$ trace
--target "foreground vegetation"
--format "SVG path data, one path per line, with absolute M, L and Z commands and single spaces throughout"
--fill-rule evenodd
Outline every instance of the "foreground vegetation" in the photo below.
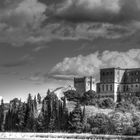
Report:
M 3 132 L 56 132 L 79 133 L 88 133 L 97 134 L 120 135 L 140 135 L 140 116 L 139 112 L 140 106 L 140 101 L 138 97 L 132 96 L 128 97 L 119 98 L 124 100 L 119 100 L 118 103 L 114 103 L 112 99 L 108 98 L 104 99 L 99 99 L 96 93 L 92 91 L 87 92 L 82 95 L 78 95 L 75 91 L 68 91 L 63 95 L 65 95 L 60 101 L 55 93 L 48 91 L 46 96 L 43 100 L 39 94 L 33 100 L 30 94 L 28 96 L 27 102 L 22 102 L 16 98 L 11 100 L 9 104 L 4 104 L 3 100 L 1 101 L 0 112 L 0 131 Z M 104 110 L 101 112 L 95 112 L 93 109 L 93 114 L 89 116 L 87 109 L 89 105 L 94 108 L 98 108 Z M 75 106 L 73 111 L 69 112 L 69 108 L 66 103 L 71 101 L 75 102 Z M 111 110 L 107 113 L 103 111 L 107 110 Z

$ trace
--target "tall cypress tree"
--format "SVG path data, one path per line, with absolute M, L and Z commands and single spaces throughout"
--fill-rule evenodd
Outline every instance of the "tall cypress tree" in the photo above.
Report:
M 38 104 L 41 104 L 41 96 L 38 92 L 37 96 L 37 100 Z
M 34 108 L 34 99 L 33 101 L 30 93 L 28 96 L 26 107 L 25 120 L 24 120 L 26 125 L 25 126 L 26 131 L 30 132 L 31 130 L 31 132 L 34 131 L 35 131 L 35 126 L 36 122 L 34 110 L 35 106 Z
M 4 131 L 4 103 L 2 98 L 0 108 L 0 131 Z

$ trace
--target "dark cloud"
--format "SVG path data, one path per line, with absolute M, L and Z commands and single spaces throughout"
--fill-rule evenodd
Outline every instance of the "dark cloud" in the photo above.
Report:
M 139 8 L 140 2 L 137 0 L 66 0 L 66 1 L 62 8 L 59 8 L 57 11 L 56 16 L 59 18 L 72 21 L 79 21 L 77 22 L 84 21 L 89 21 L 108 22 L 119 22 L 131 20 L 140 20 L 140 6 Z
M 26 42 L 28 44 L 46 43 L 55 39 L 64 40 L 78 40 L 80 39 L 93 40 L 98 37 L 115 39 L 117 38 L 121 38 L 124 36 L 129 36 L 133 34 L 138 29 L 140 29 L 140 25 L 136 30 L 134 26 L 131 27 L 131 22 L 129 21 L 135 20 L 139 21 L 140 15 L 140 4 L 139 0 L 54 0 L 12 0 L 14 1 L 6 0 L 2 0 L 0 3 L 4 7 L 0 9 L 0 42 L 7 42 L 15 46 L 25 46 Z M 36 51 L 41 50 L 41 48 L 37 48 Z M 123 20 L 126 23 L 122 23 Z
M 42 22 L 46 17 L 44 14 L 44 13 L 46 9 L 46 5 L 45 5 L 41 3 L 36 0 L 15 0 L 11 1 L 7 0 L 5 2 L 2 0 L 1 2 L 0 0 L 0 4 L 4 5 L 4 7 L 0 9 L 0 31 L 1 33 L 0 38 L 0 42 L 7 42 L 13 45 L 14 46 L 21 46 L 28 42 L 28 38 L 29 38 L 35 35 L 37 30 L 39 31 L 41 26 Z

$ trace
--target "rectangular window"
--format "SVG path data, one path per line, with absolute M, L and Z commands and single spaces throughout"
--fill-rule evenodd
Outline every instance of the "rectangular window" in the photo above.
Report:
M 106 91 L 108 91 L 108 85 L 106 85 Z
M 104 91 L 104 85 L 102 85 L 102 91 Z
M 123 86 L 123 90 L 125 93 L 125 86 Z
M 111 84 L 110 87 L 110 91 L 114 90 L 113 89 Z

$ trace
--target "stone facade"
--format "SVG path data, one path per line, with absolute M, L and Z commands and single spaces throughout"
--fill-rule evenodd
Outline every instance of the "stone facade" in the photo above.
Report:
M 80 78 L 74 78 L 74 86 L 75 88 L 78 93 L 82 94 L 87 91 L 92 90 L 96 90 L 94 89 L 95 85 L 95 79 L 92 77 L 82 77 Z
M 140 94 L 140 68 L 130 69 L 112 68 L 108 68 L 104 69 L 101 69 L 100 72 L 100 83 L 97 83 L 96 89 L 98 94 L 100 98 L 105 97 L 110 97 L 114 99 L 114 101 L 117 101 L 118 94 L 124 95 L 125 94 L 136 94 L 138 97 Z

